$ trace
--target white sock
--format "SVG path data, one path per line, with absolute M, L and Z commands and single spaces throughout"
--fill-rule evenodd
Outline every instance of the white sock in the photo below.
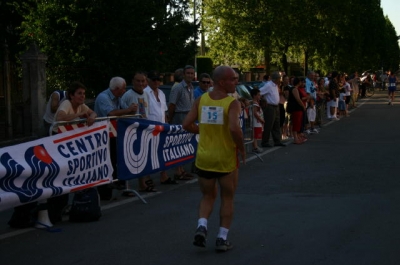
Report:
M 228 236 L 229 229 L 223 228 L 225 227 L 220 227 L 219 230 L 219 234 L 218 232 L 217 238 L 223 238 L 221 239 L 226 240 L 227 238 L 227 234 Z
M 198 221 L 198 227 L 203 226 L 206 228 L 207 228 L 207 219 L 205 218 L 200 218 Z

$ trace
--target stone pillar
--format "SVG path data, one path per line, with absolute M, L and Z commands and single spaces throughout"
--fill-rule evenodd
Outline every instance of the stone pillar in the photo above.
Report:
M 3 68 L 4 70 L 4 80 L 6 95 L 6 101 L 5 99 L 7 116 L 6 122 L 7 138 L 11 139 L 13 136 L 13 127 L 12 114 L 11 93 L 11 74 L 10 69 L 9 52 L 7 43 L 5 41 L 4 48 L 4 55 L 5 53 L 4 60 Z
M 45 65 L 47 60 L 47 56 L 41 52 L 35 43 L 33 43 L 25 54 L 20 57 L 22 64 L 23 99 L 25 104 L 24 115 L 25 127 L 27 131 L 26 135 L 39 137 L 44 136 L 43 115 L 44 115 L 46 100 L 46 78 Z

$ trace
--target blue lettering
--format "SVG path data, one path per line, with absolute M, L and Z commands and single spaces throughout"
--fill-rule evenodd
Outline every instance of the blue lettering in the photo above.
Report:
M 87 152 L 87 148 L 85 144 L 83 139 L 78 139 L 80 140 L 76 140 L 75 142 L 78 149 L 80 153 L 82 153 Z
M 72 165 L 72 161 L 69 160 L 68 163 L 68 170 L 67 175 L 68 175 L 72 174 L 73 166 Z
M 63 148 L 64 149 L 66 148 L 62 145 L 59 145 L 57 148 L 59 153 L 64 157 L 67 158 L 71 157 L 70 156 L 70 155 L 63 152 Z
M 75 152 L 75 148 L 71 145 L 73 145 L 73 142 L 69 142 L 66 144 L 69 150 L 72 154 L 76 156 L 77 155 L 80 153 Z
M 99 133 L 95 133 L 94 136 L 97 144 L 97 148 L 101 146 L 101 135 Z
M 92 140 L 92 135 L 87 135 L 89 136 L 84 137 L 89 143 L 91 147 L 92 150 L 95 148 L 93 143 Z

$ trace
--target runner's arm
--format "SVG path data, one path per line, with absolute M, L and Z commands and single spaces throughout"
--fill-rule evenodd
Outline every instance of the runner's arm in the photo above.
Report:
M 242 128 L 240 126 L 240 118 L 241 106 L 239 102 L 240 101 L 235 100 L 230 104 L 228 113 L 229 121 L 229 128 L 232 138 L 235 143 L 242 158 L 243 165 L 244 164 L 246 163 L 246 154 L 244 144 Z
M 198 124 L 194 123 L 198 120 L 198 107 L 200 99 L 200 98 L 201 97 L 197 98 L 188 114 L 186 116 L 183 122 L 183 128 L 187 131 L 192 133 L 197 134 L 199 133 L 199 129 Z

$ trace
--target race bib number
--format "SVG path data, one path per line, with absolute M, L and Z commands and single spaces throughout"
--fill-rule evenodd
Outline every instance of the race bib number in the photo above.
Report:
M 396 83 L 390 83 L 389 86 L 391 87 L 395 87 L 396 85 Z
M 223 109 L 222 107 L 206 106 L 202 106 L 201 123 L 206 124 L 216 124 L 223 125 L 224 121 L 223 120 Z

